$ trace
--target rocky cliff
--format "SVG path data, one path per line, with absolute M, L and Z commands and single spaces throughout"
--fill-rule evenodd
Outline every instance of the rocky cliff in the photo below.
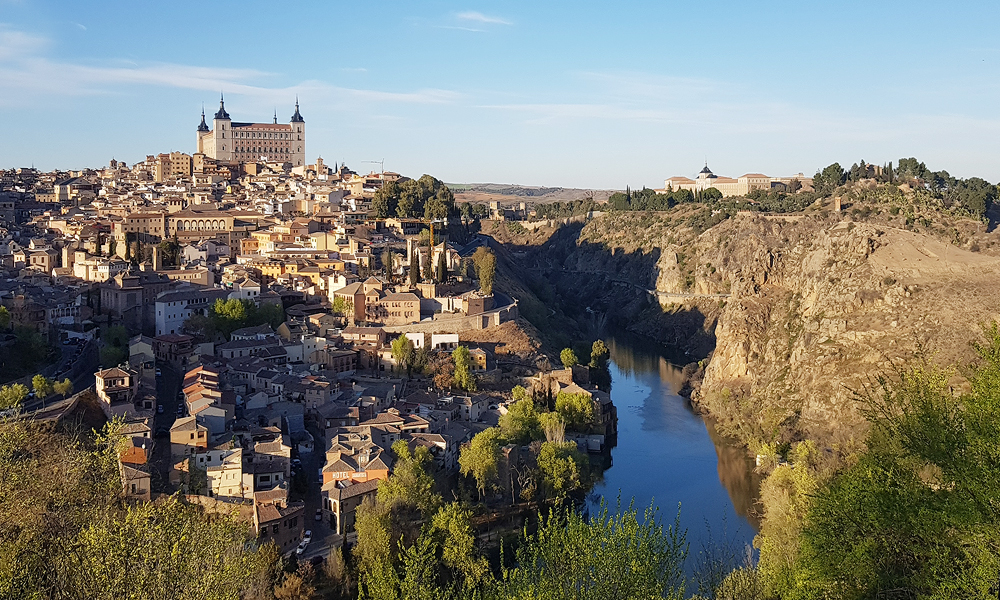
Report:
M 681 210 L 668 213 L 625 213 L 598 218 L 581 227 L 567 227 L 523 243 L 515 252 L 534 286 L 551 287 L 566 315 L 584 323 L 610 321 L 677 347 L 693 359 L 709 356 L 703 382 L 692 400 L 717 418 L 720 429 L 750 444 L 810 437 L 834 451 L 848 451 L 864 432 L 855 395 L 875 378 L 920 355 L 941 364 L 962 364 L 973 358 L 970 342 L 978 339 L 981 325 L 998 318 L 1000 259 L 995 255 L 998 233 L 985 233 L 978 223 L 941 216 L 921 229 L 887 214 L 852 215 L 819 210 L 787 217 L 744 213 L 703 230 L 691 225 L 692 215 Z

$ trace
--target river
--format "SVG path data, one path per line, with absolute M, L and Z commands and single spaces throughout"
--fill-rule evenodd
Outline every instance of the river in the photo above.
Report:
M 640 512 L 654 502 L 664 523 L 672 523 L 680 503 L 680 524 L 686 531 L 692 557 L 709 547 L 724 547 L 743 556 L 755 533 L 756 522 L 751 512 L 759 483 L 745 450 L 729 443 L 716 433 L 712 424 L 693 412 L 687 402 L 676 393 L 682 383 L 681 369 L 668 361 L 666 348 L 631 336 L 617 335 L 607 341 L 611 356 L 612 398 L 618 410 L 618 445 L 611 449 L 611 464 L 589 497 L 593 508 L 604 497 L 613 510 L 620 494 L 623 506 L 633 499 Z

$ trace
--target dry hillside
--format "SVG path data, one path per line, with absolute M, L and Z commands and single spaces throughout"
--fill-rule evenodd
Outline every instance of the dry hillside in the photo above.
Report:
M 817 206 L 791 217 L 745 213 L 705 228 L 696 207 L 682 207 L 666 213 L 612 213 L 579 227 L 564 227 L 541 240 L 536 232 L 509 245 L 533 291 L 550 288 L 561 298 L 560 310 L 579 319 L 601 313 L 629 329 L 677 346 L 693 359 L 710 355 L 703 383 L 693 399 L 719 419 L 720 427 L 750 444 L 804 437 L 816 438 L 835 451 L 848 451 L 864 434 L 855 394 L 875 377 L 921 355 L 942 365 L 964 364 L 972 359 L 971 342 L 979 339 L 981 325 L 1000 318 L 1000 281 L 999 232 L 987 233 L 983 224 L 938 212 L 908 223 L 899 215 L 879 209 L 839 213 Z

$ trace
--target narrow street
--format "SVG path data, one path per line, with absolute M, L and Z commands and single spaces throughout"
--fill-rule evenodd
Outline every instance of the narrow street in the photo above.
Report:
M 181 403 L 178 397 L 181 381 L 179 373 L 171 367 L 164 364 L 160 367 L 162 375 L 157 378 L 157 402 L 163 406 L 164 411 L 155 415 L 152 428 L 154 433 L 155 443 L 151 463 L 152 491 L 160 493 L 170 493 L 174 491 L 169 483 L 170 459 L 170 449 L 169 430 L 177 417 L 177 408 Z
M 326 446 L 321 432 L 312 419 L 306 422 L 307 429 L 314 438 L 314 452 L 300 455 L 299 458 L 302 462 L 301 476 L 306 478 L 308 485 L 308 490 L 301 499 L 305 501 L 306 530 L 312 530 L 312 541 L 300 559 L 309 559 L 316 556 L 326 557 L 330 549 L 338 540 L 338 536 L 332 531 L 328 520 L 317 521 L 315 517 L 317 509 L 321 509 L 321 490 L 322 486 L 320 472 L 324 464 Z

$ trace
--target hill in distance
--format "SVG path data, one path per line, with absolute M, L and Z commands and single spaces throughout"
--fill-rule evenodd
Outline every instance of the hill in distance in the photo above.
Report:
M 606 201 L 616 190 L 604 190 L 573 188 L 553 187 L 523 186 L 515 184 L 476 183 L 447 183 L 448 187 L 453 191 L 457 202 L 484 203 L 491 201 L 510 202 L 527 202 L 533 204 L 538 204 L 556 202 L 566 202 L 585 199 L 590 197 L 597 201 Z

